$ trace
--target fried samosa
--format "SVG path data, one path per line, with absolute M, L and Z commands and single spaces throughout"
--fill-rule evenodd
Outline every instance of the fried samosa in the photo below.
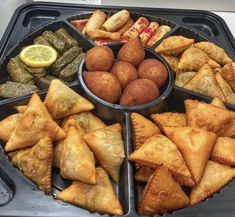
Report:
M 70 88 L 68 87 L 59 80 L 57 79 L 56 79 L 52 81 L 48 91 L 44 102 L 47 108 L 53 119 L 58 119 L 77 113 L 94 109 L 94 105 L 90 102 L 78 94 Z
M 188 48 L 194 43 L 194 39 L 190 39 L 182 36 L 170 36 L 162 41 L 155 50 L 156 52 L 161 54 L 177 56 L 182 53 L 182 52 Z
M 6 142 L 7 141 L 8 141 L 13 131 L 15 130 L 16 126 L 22 115 L 18 113 L 16 114 L 14 114 L 7 117 L 0 122 L 0 139 Z
M 225 65 L 224 66 L 221 71 L 221 73 L 224 78 L 230 85 L 234 92 L 235 90 L 235 63 L 231 62 L 229 63 L 228 63 Z
M 22 114 L 26 111 L 27 107 L 27 105 L 21 105 L 13 107 L 20 113 Z
M 138 211 L 141 215 L 147 215 L 162 214 L 168 212 L 168 211 L 186 207 L 190 205 L 190 201 L 188 197 L 184 192 L 179 184 L 173 179 L 171 175 L 168 171 L 166 167 L 162 166 L 159 168 L 157 168 L 145 187 L 143 195 L 139 204 Z
M 40 99 L 36 92 L 34 93 L 31 98 L 27 107 L 27 109 L 18 122 L 15 129 L 5 147 L 5 151 L 13 151 L 22 148 L 28 147 L 33 145 L 41 139 L 46 136 L 50 137 L 52 141 L 60 140 L 65 137 L 65 133 L 52 119 L 45 106 Z
M 145 166 L 141 166 L 143 167 L 138 168 L 136 172 L 134 178 L 135 176 L 135 180 L 142 182 L 148 182 L 149 179 L 154 172 L 155 170 L 156 169 Z
M 160 134 L 161 132 L 160 130 L 153 122 L 141 115 L 133 112 L 131 115 L 131 120 L 133 132 L 134 146 L 134 150 L 140 149 L 138 148 L 149 138 L 156 134 Z
M 211 67 L 207 64 L 205 64 L 196 74 L 193 78 L 189 80 L 183 87 L 189 90 L 191 90 L 204 95 L 212 97 L 217 97 L 221 99 L 222 101 L 226 101 L 225 97 L 215 77 L 215 75 Z
M 190 47 L 184 51 L 180 59 L 177 69 L 178 72 L 187 71 L 198 71 L 203 65 L 209 61 L 209 58 L 206 53 L 205 53 L 198 48 L 192 46 Z
M 226 110 L 226 107 L 223 102 L 222 100 L 217 97 L 213 98 L 213 100 L 211 102 L 211 104 L 217 106 L 221 108 L 225 108 Z
M 153 114 L 151 115 L 151 119 L 163 130 L 164 127 L 183 127 L 187 125 L 186 122 L 186 117 L 184 113 L 168 112 L 163 112 L 165 113 Z
M 172 68 L 173 72 L 176 72 L 178 65 L 180 60 L 179 57 L 171 56 L 162 54 L 161 56 L 167 61 L 171 68 Z
M 85 132 L 86 133 L 92 132 L 93 131 L 97 129 L 100 129 L 106 127 L 106 124 L 103 122 L 91 112 L 81 112 L 81 113 L 73 115 L 70 116 L 69 119 L 71 118 L 75 120 L 82 128 Z
M 230 103 L 235 104 L 235 94 L 232 89 L 230 85 L 227 82 L 222 76 L 221 74 L 217 72 L 215 75 L 217 81 L 225 97 L 226 101 L 226 102 Z
M 51 139 L 48 137 L 43 137 L 37 144 L 32 147 L 16 151 L 10 154 L 10 156 L 12 159 L 13 164 L 19 168 L 25 176 L 34 182 L 39 186 L 39 188 L 49 194 L 50 193 L 52 188 L 51 181 L 52 160 L 53 156 L 53 145 Z
M 156 135 L 146 140 L 142 146 L 137 150 L 135 151 L 130 155 L 129 160 L 134 161 L 140 165 L 149 166 L 147 167 L 155 168 L 161 165 L 162 165 L 166 166 L 173 175 L 188 177 L 189 177 L 190 179 L 191 175 L 189 171 L 181 154 L 177 147 L 173 142 L 163 135 L 159 134 Z
M 96 170 L 97 183 L 94 185 L 87 184 L 79 181 L 74 182 L 71 186 L 59 193 L 56 198 L 79 206 L 83 208 L 87 209 L 92 212 L 107 213 L 113 215 L 123 215 L 123 210 L 119 201 L 116 196 L 114 192 L 108 175 L 104 169 L 97 167 Z
M 173 131 L 170 129 L 171 132 L 167 134 L 170 140 L 174 142 L 177 146 L 182 154 L 185 161 L 191 173 L 193 178 L 196 183 L 200 183 L 199 182 L 202 176 L 207 163 L 216 140 L 217 135 L 213 133 L 202 129 L 190 127 L 175 127 Z M 166 127 L 165 130 L 168 131 L 168 127 Z
M 218 63 L 222 65 L 224 65 L 232 61 L 225 52 L 224 49 L 221 48 L 211 42 L 204 41 L 204 42 L 195 43 L 194 46 L 200 49 L 204 52 L 212 59 Z
M 185 84 L 189 82 L 196 74 L 196 72 L 194 71 L 187 71 L 185 72 L 177 72 L 176 74 L 175 85 L 181 87 L 185 86 Z
M 201 128 L 212 132 L 217 133 L 221 130 L 221 127 L 231 123 L 232 119 L 234 119 L 235 117 L 235 113 L 231 111 L 209 104 L 195 100 L 191 100 L 189 99 L 184 101 L 186 112 L 187 123 L 189 126 Z
M 191 205 L 194 205 L 204 200 L 205 199 L 209 196 L 218 191 L 230 181 L 234 178 L 235 173 L 235 169 L 228 166 L 217 163 L 218 162 L 209 161 L 206 167 L 205 172 L 199 184 L 193 188 L 190 195 L 190 199 Z
M 235 139 L 228 137 L 218 137 L 212 152 L 211 154 L 211 158 L 212 160 L 226 165 L 233 166 L 235 165 Z
M 76 121 L 70 121 L 67 132 L 67 135 L 63 142 L 61 154 L 60 159 L 60 173 L 64 178 L 72 180 L 78 180 L 90 184 L 95 184 L 96 182 L 95 161 L 94 156 L 83 139 L 85 133 L 79 125 L 74 122 Z
M 95 157 L 99 162 L 102 167 L 107 171 L 115 182 L 119 182 L 119 175 L 120 167 L 122 163 L 125 156 L 124 153 L 124 143 L 122 139 L 121 130 L 121 125 L 119 124 L 115 124 L 101 129 L 96 130 L 87 134 L 85 134 L 84 138 L 92 152 L 94 153 Z

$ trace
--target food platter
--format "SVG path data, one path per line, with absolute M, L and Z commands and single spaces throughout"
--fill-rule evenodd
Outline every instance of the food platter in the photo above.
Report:
M 9 77 L 5 71 L 6 65 L 10 58 L 18 54 L 22 47 L 31 43 L 35 37 L 39 36 L 46 30 L 50 30 L 54 31 L 62 27 L 66 29 L 79 43 L 85 52 L 95 46 L 94 42 L 85 36 L 69 23 L 72 19 L 86 17 L 94 11 L 97 7 L 62 4 L 38 3 L 32 3 L 21 7 L 15 13 L 2 40 L 0 52 L 2 61 L 1 64 L 1 83 Z M 38 189 L 36 185 L 22 175 L 20 171 L 11 164 L 1 147 L 0 152 L 0 216 L 101 216 L 97 213 L 91 213 L 85 210 L 54 199 L 50 196 L 46 195 Z M 145 9 L 127 8 L 135 19 L 141 16 L 144 16 L 153 21 L 171 25 L 172 31 L 166 36 L 173 35 L 182 35 L 195 39 L 195 41 L 209 40 L 223 47 L 231 58 L 235 59 L 234 53 L 235 47 L 233 39 L 227 27 L 219 17 L 208 12 L 202 11 L 173 10 L 161 9 Z M 133 149 L 133 131 L 131 125 L 131 112 L 126 109 L 116 109 L 115 106 L 107 106 L 98 100 L 87 95 L 77 80 L 69 85 L 74 90 L 85 97 L 91 99 L 95 106 L 94 114 L 101 119 L 107 124 L 112 124 L 117 122 L 123 124 L 123 131 L 124 149 L 126 157 L 121 168 L 119 184 L 113 184 L 117 196 L 120 201 L 124 211 L 124 216 L 139 216 L 137 212 L 138 202 L 141 198 L 143 187 L 134 178 L 135 169 L 133 163 L 127 160 Z M 232 199 L 234 194 L 234 180 L 219 192 L 198 205 L 183 209 L 178 210 L 165 214 L 165 216 L 207 216 L 208 212 L 213 216 L 233 216 L 235 212 Z M 149 118 L 152 113 L 172 111 L 177 112 L 185 112 L 184 106 L 184 100 L 189 98 L 207 102 L 211 102 L 211 98 L 179 87 L 174 86 L 170 95 L 166 97 L 161 105 L 152 103 L 150 106 L 141 106 L 135 111 Z M 11 114 L 15 113 L 14 106 L 27 104 L 30 95 L 7 99 L 2 99 L 0 103 L 0 120 Z M 63 180 L 59 175 L 58 170 L 53 170 L 53 193 L 54 195 L 69 185 L 70 182 Z M 102 7 L 98 9 L 108 12 L 118 11 L 122 8 L 108 7 Z M 46 93 L 45 91 L 41 91 L 39 95 L 43 99 Z M 234 105 L 226 104 L 227 108 L 234 110 Z M 158 44 L 155 44 L 152 49 L 156 48 Z M 22 31 L 18 32 L 21 27 Z

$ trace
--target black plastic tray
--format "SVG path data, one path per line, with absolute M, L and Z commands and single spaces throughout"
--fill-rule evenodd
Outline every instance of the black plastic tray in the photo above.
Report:
M 121 9 L 116 7 L 78 5 L 51 3 L 39 3 L 37 2 L 24 5 L 16 10 L 8 27 L 0 43 L 0 52 L 1 66 L 4 72 L 5 65 L 8 59 L 19 51 L 20 46 L 31 42 L 33 38 L 46 29 L 50 29 L 54 30 L 63 26 L 80 42 L 85 51 L 95 44 L 85 37 L 70 24 L 69 20 L 76 16 L 83 16 L 90 13 L 97 8 L 107 11 L 116 11 Z M 93 213 L 72 205 L 56 200 L 51 196 L 47 196 L 43 192 L 38 190 L 37 186 L 26 178 L 12 165 L 0 146 L 0 216 L 101 216 L 97 213 Z M 135 17 L 142 13 L 150 19 L 155 19 L 161 22 L 169 22 L 173 28 L 169 35 L 175 35 L 182 34 L 186 36 L 195 38 L 196 41 L 209 40 L 223 47 L 232 59 L 235 60 L 235 42 L 228 28 L 222 19 L 216 15 L 207 11 L 162 9 L 132 8 L 126 7 Z M 132 151 L 132 132 L 129 111 L 121 110 L 106 106 L 96 101 L 94 113 L 108 124 L 118 122 L 123 125 L 123 137 L 125 145 L 125 153 L 126 157 L 121 169 L 119 185 L 113 185 L 117 195 L 124 209 L 124 216 L 138 216 L 137 211 L 138 201 L 141 195 L 140 187 L 133 177 L 133 164 L 126 159 Z M 195 216 L 235 216 L 235 208 L 233 199 L 235 195 L 235 181 L 232 181 L 217 194 L 203 202 L 195 206 L 165 214 L 164 216 L 186 216 L 190 217 Z M 187 98 L 198 99 L 208 102 L 212 99 L 178 87 L 174 87 L 173 91 L 165 100 L 161 108 L 161 112 L 170 111 L 175 111 L 184 112 L 183 100 Z M 0 121 L 8 115 L 16 112 L 14 108 L 15 105 L 23 105 L 29 100 L 29 96 L 24 96 L 16 99 L 4 100 L 0 101 Z M 53 172 L 53 194 L 71 184 L 65 181 L 59 176 L 57 171 Z M 151 105 L 151 107 L 143 109 L 140 108 L 137 112 L 144 114 L 147 118 L 151 114 L 159 110 L 158 105 Z M 77 83 L 70 85 L 74 90 L 87 97 L 81 86 Z M 231 105 L 227 105 L 230 109 L 235 110 L 235 106 Z M 40 93 L 41 98 L 44 99 L 45 93 Z M 157 47 L 156 43 L 152 48 Z

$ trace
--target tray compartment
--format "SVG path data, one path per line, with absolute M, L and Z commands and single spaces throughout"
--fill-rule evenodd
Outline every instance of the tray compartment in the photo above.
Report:
M 31 182 L 28 178 L 24 177 L 22 173 L 16 168 L 11 164 L 10 160 L 5 156 L 6 171 L 7 175 L 12 169 L 16 173 L 18 177 L 14 177 L 14 183 L 16 187 L 15 197 L 13 199 L 13 203 L 19 203 L 20 195 L 24 188 L 29 189 L 24 192 L 30 194 L 31 191 L 41 195 L 40 197 L 34 197 L 34 193 L 32 193 L 32 201 L 36 201 L 41 202 L 46 206 L 45 209 L 50 208 L 40 200 L 50 200 L 52 204 L 57 203 L 62 204 L 66 204 L 66 208 L 67 207 L 73 206 L 68 204 L 61 201 L 55 200 L 50 196 L 44 194 L 44 192 L 39 190 L 35 184 Z M 133 191 L 129 188 L 131 180 L 130 173 L 131 168 L 126 156 L 121 167 L 119 184 L 112 183 L 117 196 L 121 203 L 124 211 L 124 215 L 130 212 L 132 205 L 130 197 Z M 117 115 L 112 115 L 110 112 L 107 116 L 103 104 L 96 103 L 93 113 L 108 125 L 113 124 L 118 122 L 122 125 L 123 129 L 123 135 L 125 155 L 127 156 L 129 151 L 130 141 L 130 137 L 127 132 L 130 132 L 126 129 L 129 128 L 129 124 L 126 123 L 126 117 L 124 113 L 118 110 Z M 10 103 L 4 104 L 0 107 L 0 118 L 1 120 L 11 114 L 16 113 L 14 106 L 19 105 L 23 105 L 27 103 L 30 97 L 29 96 L 25 96 L 20 99 L 14 101 Z M 53 169 L 53 182 L 52 180 L 53 188 L 53 195 L 59 190 L 61 190 L 69 186 L 71 182 L 60 177 L 58 170 Z M 75 84 L 70 87 L 80 94 L 87 98 L 80 85 Z M 75 215 L 80 216 L 82 212 L 91 213 L 76 206 L 76 211 Z M 18 179 L 19 177 L 25 181 L 22 183 L 23 189 L 18 189 Z M 43 100 L 46 94 L 45 92 L 40 94 L 41 99 Z M 0 151 L 0 157 L 5 155 L 2 149 Z M 0 169 L 0 182 L 1 180 L 1 167 Z M 60 205 L 60 210 L 64 207 Z M 4 147 L 4 143 L 0 145 Z M 26 211 L 29 207 L 25 207 Z M 72 212 L 67 212 L 71 214 L 71 213 L 75 214 Z M 0 186 L 1 188 L 1 181 Z M 37 207 L 37 205 L 34 206 Z
M 10 79 L 7 70 L 7 65 L 10 59 L 10 58 L 14 57 L 20 53 L 21 49 L 25 46 L 32 44 L 34 39 L 39 36 L 45 31 L 48 30 L 55 31 L 60 28 L 62 27 L 66 29 L 70 34 L 73 37 L 77 40 L 79 44 L 82 48 L 85 53 L 88 50 L 93 47 L 93 44 L 88 41 L 80 34 L 70 25 L 69 26 L 67 22 L 61 21 L 57 21 L 42 27 L 26 37 L 15 46 L 8 54 L 5 58 L 0 64 L 0 83 L 3 83 Z M 2 102 L 7 102 L 19 97 L 13 97 L 15 98 L 8 99 L 0 98 L 1 101 L 2 99 Z

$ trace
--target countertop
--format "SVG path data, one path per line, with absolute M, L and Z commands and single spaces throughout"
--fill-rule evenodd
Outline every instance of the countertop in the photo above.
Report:
M 233 1 L 229 0 L 207 0 L 201 1 L 187 0 L 187 2 L 183 0 L 176 0 L 178 1 L 172 0 L 163 1 L 157 0 L 128 0 L 130 1 L 122 0 L 117 1 L 113 0 L 68 0 L 65 2 L 73 3 L 88 4 L 101 4 L 105 5 L 128 6 L 142 7 L 161 8 L 170 8 L 193 9 L 208 10 L 217 14 L 223 18 L 227 24 L 235 39 L 235 5 Z M 28 3 L 33 1 L 31 0 L 0 0 L 0 40 L 16 8 L 23 4 Z M 64 0 L 50 0 L 56 2 L 64 2 Z

